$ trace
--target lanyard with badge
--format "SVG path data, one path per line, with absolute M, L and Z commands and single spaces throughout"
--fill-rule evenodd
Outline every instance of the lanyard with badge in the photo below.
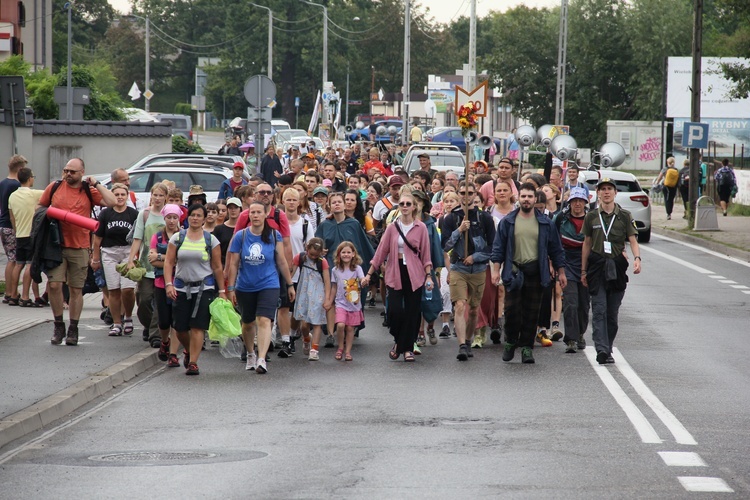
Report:
M 615 218 L 614 217 L 614 213 L 610 223 L 609 229 L 606 227 L 600 210 L 598 214 L 605 240 L 603 243 L 604 247 L 604 251 L 607 255 L 612 253 L 612 248 L 611 244 L 608 240 L 608 237 L 614 223 Z

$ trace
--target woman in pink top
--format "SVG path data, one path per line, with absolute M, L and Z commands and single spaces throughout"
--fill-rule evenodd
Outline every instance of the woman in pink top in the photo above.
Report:
M 395 343 L 390 353 L 390 358 L 396 360 L 402 353 L 406 362 L 414 361 L 413 349 L 417 336 L 421 318 L 421 299 L 424 285 L 431 290 L 433 285 L 429 275 L 432 268 L 429 239 L 427 229 L 423 222 L 414 218 L 416 203 L 411 193 L 402 192 L 399 201 L 400 217 L 386 228 L 366 276 L 361 282 L 362 289 L 366 288 L 372 275 L 385 261 L 385 282 L 387 290 L 387 310 L 390 332 L 393 336 Z

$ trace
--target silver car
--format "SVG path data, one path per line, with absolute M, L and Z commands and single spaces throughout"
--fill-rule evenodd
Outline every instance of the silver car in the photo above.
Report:
M 615 202 L 630 212 L 636 224 L 638 231 L 638 242 L 643 243 L 650 242 L 651 232 L 651 201 L 648 195 L 641 187 L 636 177 L 631 173 L 605 169 L 597 171 L 582 171 L 579 175 L 579 179 L 584 181 L 588 187 L 591 206 L 596 206 L 596 186 L 600 178 L 609 178 L 613 180 L 617 189 Z

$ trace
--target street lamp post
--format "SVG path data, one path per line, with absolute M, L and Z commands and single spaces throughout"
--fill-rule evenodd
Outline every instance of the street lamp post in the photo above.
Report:
M 306 0 L 299 0 L 302 2 L 311 5 L 317 6 L 323 9 L 324 24 L 323 29 L 323 66 L 322 83 L 321 92 L 325 85 L 328 80 L 328 24 L 327 7 L 323 5 Z M 325 119 L 325 113 L 324 116 Z
M 73 116 L 73 99 L 72 76 L 72 57 L 71 53 L 72 39 L 72 4 L 68 2 L 64 5 L 67 9 L 68 26 L 67 29 L 67 77 L 66 100 L 67 103 L 66 108 L 66 119 L 70 121 Z
M 268 71 L 267 71 L 269 79 L 273 80 L 272 76 L 273 58 L 273 13 L 271 9 L 265 6 L 259 5 L 252 2 L 248 2 L 257 8 L 266 9 L 268 13 Z

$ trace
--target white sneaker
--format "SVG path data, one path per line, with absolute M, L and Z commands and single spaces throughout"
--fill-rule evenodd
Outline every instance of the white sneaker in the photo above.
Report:
M 311 346 L 311 342 L 304 342 L 303 340 L 303 354 L 306 355 L 310 354 Z
M 256 369 L 257 361 L 257 356 L 255 352 L 251 351 L 247 356 L 246 368 L 245 366 L 246 371 L 252 371 Z
M 262 359 L 259 359 L 255 370 L 257 374 L 263 374 L 267 373 L 267 370 L 266 363 L 265 359 L 261 358 Z
M 308 360 L 313 361 L 318 361 L 319 359 L 319 355 L 318 351 L 319 350 L 311 349 L 309 355 Z

